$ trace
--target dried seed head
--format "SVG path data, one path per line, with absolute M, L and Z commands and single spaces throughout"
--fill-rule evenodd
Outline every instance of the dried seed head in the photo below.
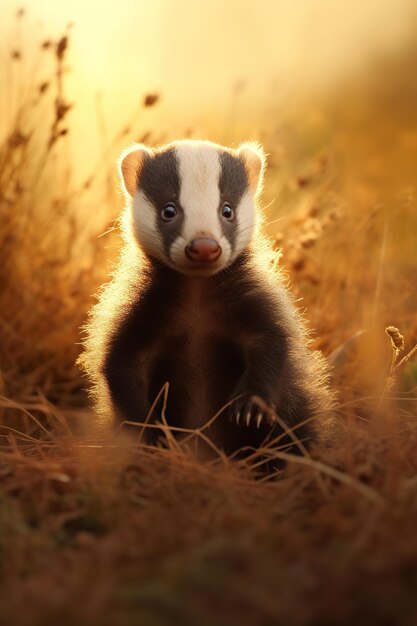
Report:
M 159 95 L 157 93 L 153 93 L 145 96 L 144 101 L 143 103 L 145 107 L 149 107 L 152 106 L 157 103 L 159 99 Z
M 295 248 L 295 247 L 286 252 L 286 263 L 290 266 L 292 270 L 296 271 L 300 271 L 304 268 L 306 263 L 306 259 L 304 251 L 300 248 Z
M 61 99 L 58 99 L 55 103 L 55 107 L 56 121 L 59 121 L 63 119 L 66 115 L 73 105 L 65 102 Z
M 57 42 L 56 47 L 56 55 L 58 59 L 58 60 L 62 60 L 64 58 L 65 52 L 68 46 L 68 37 L 64 36 Z
M 311 248 L 316 242 L 318 238 L 318 237 L 317 233 L 310 232 L 305 234 L 300 237 L 300 243 L 303 248 Z
M 317 236 L 321 235 L 323 229 L 322 226 L 321 221 L 316 218 L 311 217 L 307 217 L 303 225 L 303 230 L 305 233 L 312 234 L 316 234 Z
M 16 130 L 9 138 L 8 142 L 10 148 L 17 148 L 28 143 L 29 139 L 29 135 L 27 134 L 23 134 L 20 130 Z
M 303 188 L 307 186 L 311 183 L 312 177 L 307 175 L 301 175 L 296 178 L 296 182 L 299 188 Z
M 307 211 L 307 215 L 310 217 L 316 218 L 319 215 L 321 207 L 317 204 L 313 204 Z
M 401 334 L 398 328 L 397 328 L 393 326 L 389 326 L 387 327 L 386 327 L 385 331 L 389 337 L 390 337 L 393 348 L 397 350 L 404 350 L 404 338 Z

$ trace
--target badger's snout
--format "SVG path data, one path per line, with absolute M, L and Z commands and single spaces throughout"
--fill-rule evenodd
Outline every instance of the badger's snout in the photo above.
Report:
M 200 237 L 194 239 L 186 246 L 185 251 L 186 256 L 191 260 L 198 263 L 211 263 L 217 260 L 221 254 L 222 250 L 218 242 L 214 239 L 207 237 Z

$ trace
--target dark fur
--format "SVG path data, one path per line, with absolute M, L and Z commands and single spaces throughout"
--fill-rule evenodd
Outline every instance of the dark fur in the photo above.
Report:
M 266 423 L 258 429 L 253 416 L 250 427 L 235 422 L 237 410 L 258 412 L 259 408 L 250 404 L 252 396 L 258 396 L 274 409 L 285 424 L 307 445 L 314 437 L 314 423 L 310 420 L 329 409 L 329 397 L 322 380 L 322 363 L 318 356 L 307 349 L 301 321 L 281 283 L 277 283 L 275 291 L 270 291 L 260 278 L 252 262 L 251 252 L 246 252 L 224 271 L 210 278 L 188 278 L 156 262 L 150 262 L 142 276 L 142 284 L 137 286 L 137 296 L 111 330 L 105 350 L 105 357 L 98 376 L 104 376 L 113 403 L 121 420 L 143 421 L 162 386 L 169 380 L 170 385 L 166 414 L 169 425 L 179 427 L 201 426 L 228 402 L 236 398 L 233 405 L 222 413 L 207 432 L 209 437 L 229 455 L 243 447 L 258 448 L 265 439 L 278 436 L 283 431 L 278 424 L 273 428 Z M 195 365 L 187 357 L 188 334 L 175 326 L 175 319 L 191 281 L 200 281 L 208 314 L 220 321 L 215 334 L 207 336 L 202 353 L 194 356 L 206 362 L 207 384 L 211 401 L 206 414 L 196 415 L 190 424 L 184 418 L 191 399 L 189 384 Z M 149 441 L 154 442 L 159 431 L 149 429 Z M 159 417 L 160 404 L 152 418 Z M 280 443 L 289 443 L 287 436 Z
M 175 149 L 170 147 L 156 152 L 152 158 L 146 158 L 143 167 L 139 176 L 138 185 L 144 192 L 155 208 L 155 213 L 158 223 L 159 231 L 163 238 L 165 253 L 168 257 L 170 247 L 173 242 L 181 232 L 182 227 L 184 220 L 184 211 L 179 202 L 180 188 L 180 179 L 178 171 L 178 162 Z M 169 202 L 174 202 L 178 212 L 177 219 L 171 223 L 167 223 L 163 221 L 161 214 L 163 207 Z
M 248 178 L 244 164 L 242 160 L 232 155 L 227 151 L 223 151 L 220 155 L 220 160 L 221 172 L 219 181 L 220 199 L 220 203 L 228 202 L 233 207 L 237 207 L 248 185 Z M 222 221 L 222 229 L 230 244 L 234 253 L 237 233 L 234 224 L 226 221 Z
M 229 454 L 244 448 L 259 448 L 265 441 L 280 437 L 280 444 L 293 443 L 294 436 L 307 446 L 315 437 L 315 419 L 328 417 L 332 404 L 332 397 L 327 388 L 326 371 L 322 357 L 309 349 L 303 322 L 295 307 L 278 271 L 271 268 L 271 252 L 265 240 L 259 237 L 228 267 L 211 277 L 189 277 L 145 256 L 129 233 L 120 265 L 112 282 L 104 289 L 101 300 L 94 309 L 87 327 L 86 350 L 80 360 L 93 382 L 98 408 L 106 416 L 116 413 L 120 420 L 143 423 L 164 383 L 170 382 L 165 416 L 169 425 L 178 428 L 200 428 L 225 406 L 219 416 L 205 432 L 215 444 Z M 159 153 L 150 162 L 146 160 L 138 182 L 158 210 L 167 202 L 179 196 L 179 179 L 175 152 L 168 149 Z M 221 156 L 221 176 L 219 181 L 221 200 L 237 205 L 248 181 L 243 162 L 225 152 Z M 156 429 L 146 429 L 148 440 L 153 442 L 162 434 Z M 161 401 L 151 416 L 151 422 L 161 418 Z M 277 413 L 279 419 L 272 422 L 267 406 Z M 172 239 L 168 231 L 164 244 L 168 249 Z M 263 421 L 258 429 L 256 421 L 261 412 Z M 259 397 L 264 404 L 255 401 L 253 397 Z M 245 424 L 249 414 L 250 426 Z M 259 261 L 265 252 L 264 263 Z

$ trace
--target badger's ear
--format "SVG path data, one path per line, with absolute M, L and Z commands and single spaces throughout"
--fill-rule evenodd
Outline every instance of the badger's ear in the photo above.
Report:
M 146 159 L 152 157 L 152 150 L 142 144 L 134 144 L 122 152 L 118 160 L 118 170 L 122 184 L 123 190 L 127 196 L 134 196 L 137 189 L 138 178 Z
M 254 194 L 259 193 L 262 189 L 264 171 L 266 166 L 266 156 L 262 147 L 260 144 L 253 142 L 248 142 L 240 145 L 237 151 L 239 156 L 243 159 L 248 176 L 250 188 Z

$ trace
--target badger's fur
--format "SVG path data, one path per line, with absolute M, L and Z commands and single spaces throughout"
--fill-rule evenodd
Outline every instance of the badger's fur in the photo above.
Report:
M 257 206 L 266 157 L 259 145 L 245 144 L 235 151 L 207 141 L 176 141 L 164 147 L 155 149 L 136 144 L 123 153 L 119 163 L 122 186 L 127 199 L 124 224 L 125 244 L 119 265 L 110 283 L 104 287 L 88 321 L 85 349 L 80 361 L 90 378 L 98 412 L 105 420 L 144 421 L 164 383 L 170 383 L 165 416 L 168 426 L 179 428 L 200 428 L 225 406 L 205 433 L 228 454 L 245 447 L 258 448 L 266 439 L 278 437 L 284 424 L 305 444 L 314 438 L 316 418 L 328 415 L 333 399 L 327 388 L 326 371 L 322 357 L 311 350 L 303 322 L 276 266 L 270 243 L 259 234 L 260 217 Z M 151 417 L 152 421 L 160 420 L 161 405 L 157 405 Z M 147 429 L 147 433 L 162 435 L 158 430 Z

